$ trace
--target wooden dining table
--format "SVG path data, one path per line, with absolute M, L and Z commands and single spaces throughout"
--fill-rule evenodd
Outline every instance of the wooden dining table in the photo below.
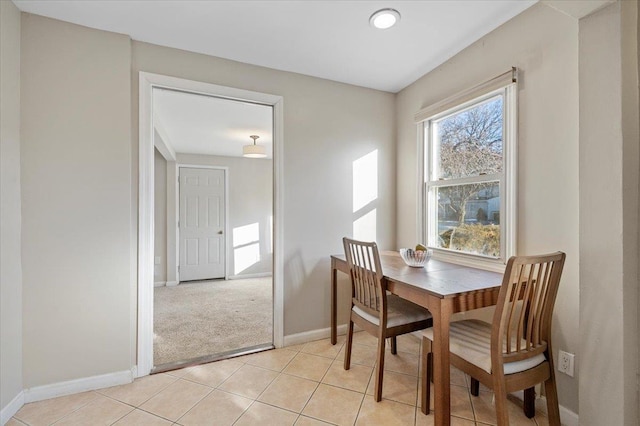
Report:
M 397 252 L 384 251 L 380 253 L 381 263 L 388 291 L 428 309 L 432 313 L 434 334 L 432 350 L 433 354 L 434 406 L 435 425 L 450 425 L 450 388 L 449 327 L 452 314 L 494 305 L 496 304 L 503 274 L 432 259 L 425 267 L 417 268 L 407 266 Z M 331 344 L 337 343 L 337 271 L 349 274 L 349 269 L 344 255 L 331 255 Z

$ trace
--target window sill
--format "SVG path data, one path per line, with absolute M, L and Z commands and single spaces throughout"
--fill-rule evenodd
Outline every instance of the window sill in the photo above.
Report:
M 460 253 L 456 253 L 448 251 L 430 248 L 433 252 L 433 259 L 447 262 L 494 272 L 504 273 L 506 266 L 502 259 L 492 259 Z

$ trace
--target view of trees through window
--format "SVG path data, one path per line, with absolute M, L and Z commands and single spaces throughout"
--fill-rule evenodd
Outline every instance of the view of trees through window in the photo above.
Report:
M 433 152 L 435 163 L 431 179 L 442 184 L 435 187 L 437 204 L 437 247 L 493 257 L 500 257 L 500 181 L 503 171 L 503 97 L 498 95 L 468 109 L 432 122 Z

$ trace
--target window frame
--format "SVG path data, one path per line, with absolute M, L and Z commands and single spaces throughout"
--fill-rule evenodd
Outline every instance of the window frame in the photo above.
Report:
M 418 194 L 417 228 L 419 241 L 424 242 L 433 251 L 435 259 L 496 271 L 503 271 L 508 259 L 516 253 L 517 215 L 517 89 L 517 70 L 513 67 L 510 71 L 473 88 L 439 102 L 416 113 L 418 153 Z M 430 179 L 434 161 L 431 155 L 433 145 L 431 127 L 433 121 L 458 113 L 485 102 L 496 95 L 502 95 L 503 101 L 503 169 L 502 173 L 469 178 L 465 177 L 440 181 Z M 438 188 L 479 181 L 497 181 L 500 188 L 500 257 L 496 258 L 429 246 L 430 227 L 437 223 L 437 201 L 431 188 Z

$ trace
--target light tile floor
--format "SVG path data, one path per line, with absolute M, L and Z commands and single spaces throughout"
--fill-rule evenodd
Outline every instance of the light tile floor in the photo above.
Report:
M 27 404 L 8 422 L 8 426 L 29 425 L 234 425 L 401 425 L 422 426 L 433 425 L 433 415 L 424 416 L 419 409 L 419 367 L 420 343 L 418 337 L 407 335 L 398 338 L 398 355 L 388 353 L 385 362 L 383 400 L 377 404 L 373 399 L 375 352 L 376 339 L 363 332 L 355 333 L 351 370 L 343 370 L 344 335 L 334 347 L 327 339 L 145 377 L 128 384 Z M 469 377 L 454 368 L 451 373 L 452 395 L 452 425 L 476 425 L 495 424 L 495 412 L 490 391 L 482 386 L 479 398 L 468 393 Z M 509 403 L 511 425 L 548 425 L 547 417 L 539 411 L 534 419 L 525 418 L 518 400 Z

